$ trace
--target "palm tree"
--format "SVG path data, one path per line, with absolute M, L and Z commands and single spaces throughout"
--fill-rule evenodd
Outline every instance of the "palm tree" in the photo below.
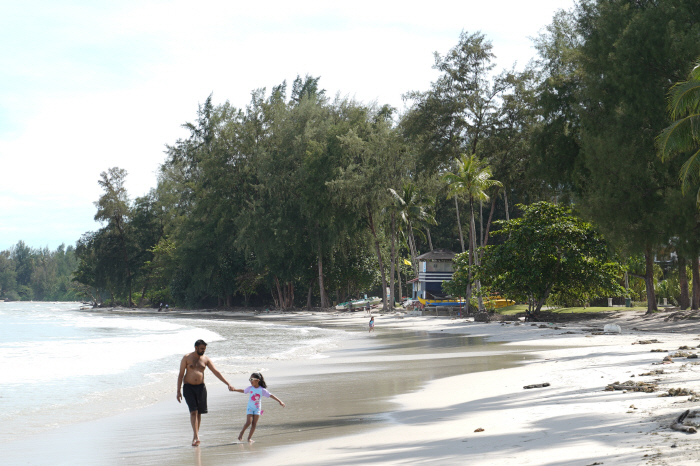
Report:
M 390 188 L 389 191 L 393 198 L 396 210 L 407 229 L 409 246 L 412 258 L 412 264 L 415 276 L 418 277 L 418 265 L 416 261 L 417 251 L 413 229 L 413 225 L 424 224 L 436 224 L 435 219 L 430 213 L 427 208 L 430 204 L 430 200 L 421 195 L 416 186 L 410 183 L 404 183 L 400 193 Z
M 476 233 L 474 215 L 474 201 L 489 201 L 486 191 L 495 186 L 503 186 L 499 181 L 491 179 L 492 173 L 490 167 L 474 154 L 469 156 L 463 155 L 457 162 L 457 173 L 448 173 L 443 176 L 448 185 L 448 198 L 452 196 L 466 195 L 469 201 L 470 209 L 470 226 L 468 259 L 470 268 L 472 264 L 479 265 L 479 258 L 475 255 L 476 243 Z M 471 267 L 468 274 L 469 284 L 466 291 L 467 306 L 471 297 Z M 483 311 L 483 300 L 479 295 L 479 309 Z M 480 283 L 477 279 L 477 290 L 480 291 Z
M 669 92 L 668 107 L 669 116 L 674 122 L 657 137 L 656 142 L 659 154 L 664 161 L 674 155 L 687 152 L 693 152 L 682 166 L 679 176 L 681 180 L 683 193 L 687 189 L 688 183 L 700 180 L 700 58 L 690 74 L 688 80 L 676 83 Z M 700 205 L 700 189 L 697 195 L 698 202 Z
M 662 160 L 665 161 L 672 156 L 683 153 L 692 153 L 682 166 L 679 175 L 683 194 L 685 194 L 689 184 L 700 181 L 700 58 L 686 80 L 677 83 L 669 90 L 668 111 L 670 118 L 675 121 L 665 129 L 661 133 L 656 139 L 656 145 Z M 690 307 L 695 310 L 700 306 L 700 286 L 693 285 L 693 296 Z M 700 260 L 695 253 L 692 259 L 692 279 L 700 278 Z M 700 208 L 700 188 L 696 195 L 696 202 Z M 647 289 L 651 285 L 647 283 Z

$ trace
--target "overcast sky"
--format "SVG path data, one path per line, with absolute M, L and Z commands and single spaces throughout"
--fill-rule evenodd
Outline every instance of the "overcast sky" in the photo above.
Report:
M 128 170 L 127 187 L 132 198 L 146 193 L 156 182 L 156 171 L 164 159 L 163 148 L 185 134 L 179 125 L 194 118 L 198 105 L 212 92 L 216 104 L 228 100 L 238 107 L 247 104 L 251 90 L 293 80 L 297 74 L 321 76 L 320 86 L 330 95 L 337 93 L 402 108 L 401 95 L 410 90 L 425 90 L 435 78 L 432 52 L 444 53 L 456 44 L 460 31 L 482 31 L 493 42 L 498 69 L 507 68 L 517 61 L 520 67 L 535 55 L 530 39 L 549 23 L 555 10 L 572 7 L 574 0 L 476 0 L 415 2 L 353 1 L 346 5 L 327 1 L 130 1 L 0 1 L 0 251 L 22 239 L 31 246 L 56 248 L 60 243 L 74 244 L 81 234 L 100 227 L 93 220 L 99 173 L 114 165 Z

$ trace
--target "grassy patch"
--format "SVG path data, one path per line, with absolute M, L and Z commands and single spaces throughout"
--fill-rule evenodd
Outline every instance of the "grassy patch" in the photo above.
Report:
M 581 307 L 573 307 L 569 308 L 559 308 L 552 310 L 545 310 L 549 312 L 562 313 L 584 313 L 607 312 L 647 310 L 644 308 L 608 307 L 589 307 L 585 308 Z M 527 305 L 523 304 L 519 304 L 511 306 L 505 307 L 498 310 L 495 312 L 505 315 L 511 315 L 525 312 L 527 309 Z
M 511 315 L 524 312 L 526 311 L 528 306 L 525 304 L 518 304 L 514 305 L 501 308 L 495 311 L 497 312 L 497 313 L 505 315 Z

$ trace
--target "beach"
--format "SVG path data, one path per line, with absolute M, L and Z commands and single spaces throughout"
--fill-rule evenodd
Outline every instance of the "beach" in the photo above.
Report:
M 158 464 L 193 465 L 246 464 L 262 461 L 271 464 L 415 464 L 439 461 L 444 464 L 535 464 L 539 465 L 640 464 L 696 464 L 700 454 L 693 441 L 695 436 L 668 429 L 675 416 L 698 405 L 687 396 L 658 397 L 670 388 L 700 389 L 696 359 L 675 358 L 672 364 L 660 364 L 663 357 L 682 346 L 697 347 L 700 328 L 693 320 L 667 321 L 664 313 L 648 318 L 636 312 L 619 313 L 613 318 L 564 324 L 478 323 L 446 317 L 408 317 L 400 314 L 376 315 L 377 331 L 367 334 L 367 317 L 362 313 L 174 312 L 161 320 L 207 320 L 209 328 L 220 328 L 222 322 L 243 320 L 271 331 L 279 327 L 310 329 L 328 340 L 304 353 L 252 363 L 233 363 L 230 355 L 216 354 L 214 343 L 207 351 L 212 360 L 225 359 L 218 367 L 236 388 L 246 387 L 247 373 L 234 371 L 235 364 L 263 369 L 271 391 L 288 405 L 283 409 L 271 400 L 264 400 L 264 412 L 252 445 L 234 442 L 244 420 L 245 400 L 207 373 L 210 413 L 203 417 L 200 448 L 189 447 L 191 435 L 186 408 L 175 401 L 175 380 L 163 379 L 172 386 L 149 402 L 118 413 L 72 423 L 15 438 L 2 444 L 3 458 L 10 464 Z M 657 381 L 656 392 L 604 391 L 607 384 L 629 381 Z M 100 315 L 150 316 L 149 311 L 99 311 Z M 604 335 L 601 328 L 612 321 L 621 324 L 622 334 Z M 547 387 L 527 389 L 523 386 L 550 383 Z M 639 375 L 663 369 L 664 374 Z M 663 343 L 638 344 L 653 339 Z

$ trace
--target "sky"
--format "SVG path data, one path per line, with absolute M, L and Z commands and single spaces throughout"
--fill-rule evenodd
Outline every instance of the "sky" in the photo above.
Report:
M 62 243 L 74 244 L 84 232 L 98 230 L 93 202 L 100 196 L 99 173 L 115 166 L 128 170 L 126 186 L 132 198 L 145 194 L 156 185 L 158 167 L 164 160 L 164 147 L 187 135 L 181 124 L 195 119 L 198 104 L 212 94 L 215 104 L 227 101 L 240 108 L 248 103 L 252 89 L 273 86 L 307 74 L 321 77 L 320 86 L 330 95 L 339 94 L 404 109 L 402 94 L 414 90 L 427 90 L 435 77 L 433 52 L 445 53 L 456 44 L 461 31 L 482 32 L 492 41 L 498 69 L 523 66 L 536 55 L 531 40 L 550 22 L 556 10 L 572 8 L 574 0 L 409 1 L 399 2 L 356 0 L 352 2 L 291 1 L 244 2 L 240 1 L 66 1 L 0 0 L 0 251 L 22 240 L 30 246 L 55 248 Z

